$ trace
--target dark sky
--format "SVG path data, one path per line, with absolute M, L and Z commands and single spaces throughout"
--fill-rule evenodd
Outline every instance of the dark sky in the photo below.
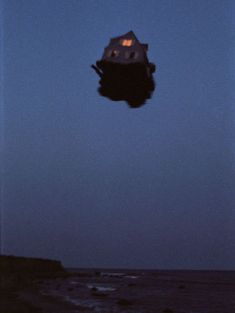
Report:
M 4 123 L 4 176 L 2 207 L 3 252 L 9 254 L 60 259 L 65 266 L 94 267 L 213 269 L 235 269 L 235 108 L 235 76 L 234 72 L 235 58 L 235 5 L 234 1 L 208 0 L 158 0 L 95 1 L 89 0 L 4 0 L 3 51 L 4 106 L 2 111 Z M 149 59 L 157 65 L 155 77 L 157 86 L 152 99 L 139 109 L 131 109 L 125 102 L 113 102 L 97 94 L 98 76 L 89 66 L 100 58 L 110 38 L 123 34 L 132 29 L 140 41 L 149 43 Z

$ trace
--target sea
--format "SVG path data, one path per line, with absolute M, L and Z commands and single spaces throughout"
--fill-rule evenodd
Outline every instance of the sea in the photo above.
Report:
M 53 296 L 62 299 L 75 305 L 77 309 L 73 312 L 116 313 L 235 313 L 235 271 L 199 271 L 179 270 L 175 271 L 149 270 L 131 270 L 69 269 L 71 276 L 65 279 L 48 280 L 42 283 L 40 287 L 40 292 L 45 295 Z

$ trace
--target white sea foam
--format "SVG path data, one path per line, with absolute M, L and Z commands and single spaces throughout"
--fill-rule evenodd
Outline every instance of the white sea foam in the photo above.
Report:
M 95 288 L 97 291 L 104 292 L 115 291 L 116 289 L 110 286 L 102 286 L 94 284 L 93 285 L 89 284 L 86 286 L 90 289 L 91 289 Z
M 101 272 L 101 276 L 106 277 L 104 276 L 113 277 L 124 277 L 125 275 L 125 273 L 115 272 Z
M 135 279 L 139 277 L 139 276 L 132 275 L 128 275 L 124 273 L 118 272 L 102 272 L 101 275 L 103 277 L 110 277 L 123 278 L 121 277 Z
M 83 306 L 89 308 L 94 308 L 95 304 L 94 305 L 91 301 L 87 300 L 83 300 L 71 297 L 67 295 L 64 296 L 64 300 L 66 300 L 66 301 L 76 305 L 79 306 Z
M 69 297 L 71 296 L 66 295 L 65 297 L 64 295 L 64 300 L 73 304 L 77 306 L 83 307 L 85 309 L 90 309 L 98 313 L 99 312 L 103 312 L 102 308 L 103 308 L 98 301 L 89 300 L 85 300 Z

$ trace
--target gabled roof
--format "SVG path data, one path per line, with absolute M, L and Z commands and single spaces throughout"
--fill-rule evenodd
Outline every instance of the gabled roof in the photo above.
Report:
M 148 51 L 148 44 L 141 44 L 145 51 Z
M 128 38 L 138 40 L 133 31 L 130 31 L 125 34 L 121 35 L 120 36 L 111 38 L 111 40 L 116 39 Z
M 115 43 L 119 41 L 120 39 L 124 39 L 126 38 L 130 39 L 134 39 L 137 43 L 143 47 L 146 52 L 148 51 L 148 44 L 144 44 L 140 43 L 140 42 L 132 30 L 123 35 L 116 37 L 111 38 L 110 43 Z
M 136 36 L 135 35 L 133 31 L 130 31 L 125 34 L 117 37 L 115 37 L 111 38 L 110 42 L 113 43 L 117 42 L 121 39 L 129 38 L 127 39 L 133 39 L 139 43 L 140 43 Z
M 105 49 L 102 58 L 104 60 L 108 59 L 110 62 L 117 63 L 125 63 L 123 64 L 130 63 L 135 63 L 137 59 L 127 59 L 125 56 L 125 51 L 133 49 L 137 52 L 138 52 L 138 63 L 147 63 L 148 61 L 147 54 L 148 46 L 149 45 L 140 43 L 140 42 L 132 30 L 122 35 L 111 38 L 109 44 Z M 122 52 L 118 56 L 111 60 L 110 61 L 110 57 L 106 54 L 108 49 L 117 49 Z M 121 40 L 124 40 L 122 39 L 133 40 L 133 45 L 129 46 L 125 46 L 121 44 Z

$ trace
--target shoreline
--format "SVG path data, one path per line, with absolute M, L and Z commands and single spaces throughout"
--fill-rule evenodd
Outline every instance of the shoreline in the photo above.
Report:
M 24 290 L 18 292 L 19 300 L 29 304 L 30 306 L 34 306 L 38 311 L 38 312 L 45 313 L 65 313 L 75 311 L 78 309 L 77 306 L 64 300 L 61 298 L 50 295 L 45 295 L 41 293 L 38 287 L 33 287 L 35 288 L 28 288 Z
M 60 313 L 65 313 L 78 311 L 79 307 L 59 297 L 54 296 L 50 295 L 45 295 L 41 293 L 39 287 L 34 283 L 32 285 L 21 289 L 16 290 L 12 289 L 4 290 L 5 289 L 0 290 L 0 295 L 1 311 L 5 313 L 55 313 L 53 312 Z M 45 283 L 48 280 L 44 280 Z
M 103 312 L 122 312 L 124 308 L 130 306 L 138 312 L 155 312 L 163 313 L 168 307 L 173 312 L 199 312 L 205 310 L 212 313 L 218 312 L 217 307 L 221 310 L 225 309 L 228 312 L 233 312 L 234 307 L 235 271 L 166 271 L 157 270 L 152 271 L 130 270 L 125 271 L 105 269 L 65 269 L 55 261 L 25 258 L 7 258 L 7 262 L 0 262 L 0 308 L 2 313 L 75 313 L 82 312 L 86 313 Z M 186 296 L 191 299 L 188 303 L 184 301 Z M 157 296 L 159 301 L 154 301 Z
M 1 255 L 0 258 L 0 295 L 1 311 L 5 313 L 52 313 L 56 312 L 61 313 L 71 312 L 75 307 L 75 305 L 66 302 L 61 299 L 41 294 L 39 284 L 40 281 L 46 282 L 48 280 L 53 280 L 57 278 L 63 279 L 71 275 L 65 270 L 60 261 L 46 259 L 21 257 Z
M 20 299 L 19 295 L 17 291 L 9 290 L 1 290 L 0 300 L 1 304 L 1 308 L 2 312 L 7 313 L 40 313 L 42 312 L 40 308 L 36 306 L 31 302 L 24 300 L 25 299 Z

